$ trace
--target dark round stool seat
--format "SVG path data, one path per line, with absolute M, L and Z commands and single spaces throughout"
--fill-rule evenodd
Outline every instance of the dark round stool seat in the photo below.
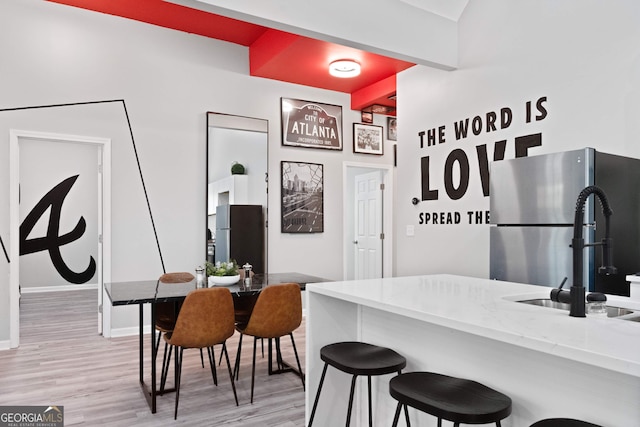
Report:
M 319 352 L 324 365 L 309 421 L 309 427 L 312 426 L 324 380 L 328 366 L 352 375 L 352 379 L 347 414 L 346 425 L 349 426 L 351 417 L 355 385 L 357 376 L 366 376 L 368 384 L 369 418 L 369 426 L 373 426 L 372 413 L 371 382 L 371 377 L 394 373 L 400 374 L 402 369 L 406 366 L 406 358 L 391 349 L 362 342 L 340 342 L 323 346 Z
M 341 342 L 330 344 L 323 347 L 320 352 L 321 360 L 339 370 L 354 375 L 382 375 L 397 372 L 406 366 L 406 359 L 395 351 L 391 349 L 361 342 Z
M 401 406 L 407 405 L 423 412 L 455 423 L 474 424 L 483 424 L 495 422 L 499 426 L 499 421 L 509 416 L 512 409 L 512 401 L 508 396 L 475 381 L 428 372 L 412 372 L 401 374 L 391 379 L 389 385 L 390 395 L 399 402 L 394 425 L 396 425 Z
M 562 418 L 552 418 L 535 422 L 531 427 L 601 427 L 597 425 L 592 423 L 591 423 L 574 419 Z

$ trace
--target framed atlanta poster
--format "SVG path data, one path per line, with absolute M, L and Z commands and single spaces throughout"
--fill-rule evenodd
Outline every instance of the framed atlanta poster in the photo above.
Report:
M 295 99 L 281 98 L 282 146 L 291 146 L 337 150 L 342 150 L 342 107 L 338 105 L 333 105 Z

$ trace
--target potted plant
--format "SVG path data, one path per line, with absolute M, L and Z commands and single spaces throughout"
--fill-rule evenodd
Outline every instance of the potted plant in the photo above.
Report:
M 231 167 L 231 174 L 235 175 L 236 174 L 243 175 L 245 172 L 245 167 L 240 163 L 236 162 L 235 161 Z
M 240 280 L 239 267 L 235 260 L 229 260 L 231 261 L 223 262 L 218 261 L 215 263 L 207 262 L 205 263 L 209 286 L 222 285 L 231 285 L 236 283 Z

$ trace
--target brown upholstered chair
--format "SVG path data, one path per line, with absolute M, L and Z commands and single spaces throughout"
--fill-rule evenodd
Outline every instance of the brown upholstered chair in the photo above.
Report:
M 179 304 L 171 302 L 164 303 L 156 303 L 156 312 L 155 329 L 161 332 L 168 332 L 172 330 L 175 324 L 179 310 Z M 195 280 L 193 274 L 186 272 L 175 272 L 173 273 L 166 273 L 160 276 L 158 282 L 167 284 L 186 283 Z
M 242 329 L 247 325 L 251 312 L 257 299 L 258 295 L 244 296 L 234 300 L 236 322 L 236 326 Z M 245 277 L 245 273 L 244 269 L 239 269 L 238 272 L 240 276 L 239 282 L 243 284 Z M 221 352 L 218 364 L 219 366 L 222 361 L 222 354 Z M 250 276 L 252 278 L 256 275 L 252 270 Z M 262 355 L 264 358 L 264 345 L 262 345 Z
M 180 308 L 182 302 L 165 302 L 156 304 L 156 311 L 155 328 L 159 333 L 157 338 L 156 347 L 156 352 L 153 356 L 155 361 L 162 334 L 173 331 Z M 188 283 L 196 279 L 190 272 L 172 272 L 163 274 L 159 277 L 158 282 L 166 284 Z M 171 353 L 167 351 L 167 345 L 165 344 L 163 359 L 163 371 L 169 365 Z M 204 368 L 203 354 L 201 350 L 201 363 Z M 164 384 L 161 384 L 161 394 L 164 389 Z
M 173 331 L 165 334 L 164 338 L 167 343 L 175 348 L 175 377 L 176 397 L 174 418 L 177 419 L 177 415 L 181 380 L 183 352 L 185 348 L 207 348 L 209 356 L 209 361 L 215 386 L 217 383 L 213 351 L 213 346 L 217 344 L 223 344 L 223 351 L 225 355 L 230 379 L 236 404 L 238 406 L 238 401 L 230 363 L 225 343 L 227 339 L 233 335 L 235 322 L 233 301 L 229 288 L 206 288 L 193 290 L 186 297 L 183 303 Z
M 304 379 L 293 335 L 293 331 L 300 326 L 302 319 L 302 307 L 300 286 L 296 283 L 268 285 L 260 293 L 246 325 L 236 324 L 236 330 L 241 333 L 238 346 L 234 371 L 234 376 L 238 378 L 243 335 L 254 336 L 251 391 L 251 404 L 253 401 L 255 373 L 256 351 L 256 344 L 258 339 L 275 339 L 276 345 L 276 354 L 278 365 L 283 366 L 282 358 L 280 350 L 280 337 L 287 335 L 290 336 L 298 368 L 298 372 L 302 380 L 303 390 L 305 386 Z
M 252 309 L 255 304 L 257 298 L 256 294 L 255 299 L 245 296 L 240 300 L 244 304 L 240 306 L 236 305 L 236 323 L 240 324 L 241 328 L 244 328 L 248 322 Z M 243 283 L 245 278 L 245 271 L 239 268 L 240 282 Z M 255 274 L 252 270 L 250 276 L 253 280 Z M 236 303 L 240 302 L 240 301 L 236 301 Z

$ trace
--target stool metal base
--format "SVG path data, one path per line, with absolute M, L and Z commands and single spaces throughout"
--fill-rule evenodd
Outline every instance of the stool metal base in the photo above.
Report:
M 368 404 L 369 426 L 373 427 L 372 414 L 371 376 L 389 374 L 397 372 L 398 376 L 406 365 L 406 359 L 391 349 L 360 342 L 342 342 L 324 346 L 321 350 L 321 359 L 325 361 L 309 421 L 308 427 L 312 426 L 328 366 L 330 365 L 341 371 L 352 375 L 348 408 L 346 422 L 346 427 L 350 425 L 356 380 L 358 376 L 366 376 L 368 387 Z M 405 414 L 408 422 L 408 413 L 405 407 Z

